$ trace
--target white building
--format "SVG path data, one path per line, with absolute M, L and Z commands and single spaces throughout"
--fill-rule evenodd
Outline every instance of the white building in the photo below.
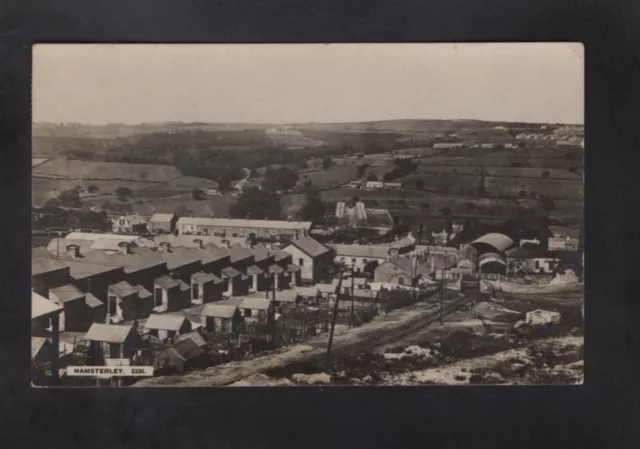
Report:
M 307 236 L 312 226 L 312 222 L 296 221 L 266 220 L 232 219 L 220 218 L 185 217 L 181 217 L 177 223 L 177 228 L 180 235 L 209 235 L 218 236 L 241 237 L 248 238 L 252 233 L 257 237 L 277 237 L 282 235 L 286 235 L 292 237 L 300 237 Z

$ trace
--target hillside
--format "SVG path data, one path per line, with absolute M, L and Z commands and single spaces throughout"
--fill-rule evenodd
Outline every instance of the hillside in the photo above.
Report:
M 48 161 L 33 168 L 33 177 L 44 177 L 66 179 L 121 180 L 126 180 L 146 182 L 165 182 L 171 179 L 183 176 L 175 167 L 163 165 L 120 163 L 98 162 L 68 159 L 59 158 Z

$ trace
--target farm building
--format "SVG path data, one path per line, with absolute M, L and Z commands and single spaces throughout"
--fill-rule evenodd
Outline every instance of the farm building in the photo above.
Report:
M 171 347 L 163 351 L 157 355 L 154 361 L 154 369 L 161 371 L 176 371 L 181 373 L 187 370 L 206 367 L 208 363 L 208 357 L 206 352 L 191 339 L 186 339 L 178 342 Z
M 178 220 L 177 224 L 178 232 L 182 235 L 197 234 L 220 236 L 242 237 L 249 238 L 252 234 L 258 237 L 277 237 L 283 235 L 294 237 L 300 237 L 308 235 L 312 225 L 311 222 L 269 220 L 255 220 L 212 218 L 188 217 L 183 217 Z
M 143 233 L 147 231 L 147 220 L 141 216 L 137 214 L 131 215 L 123 215 L 119 217 L 113 222 L 112 229 L 114 233 L 123 233 L 127 234 L 134 233 Z
M 177 214 L 168 214 L 156 213 L 151 217 L 147 223 L 147 231 L 152 234 L 174 233 L 178 219 Z
M 205 305 L 201 313 L 202 326 L 207 332 L 219 334 L 238 332 L 243 320 L 240 309 L 234 304 L 222 304 L 217 303 Z
M 191 323 L 184 315 L 156 314 L 151 314 L 144 324 L 144 328 L 148 330 L 151 336 L 161 341 L 168 341 L 171 343 L 176 343 L 178 336 L 191 332 Z
M 384 262 L 388 258 L 390 247 L 387 245 L 355 245 L 333 244 L 329 245 L 334 251 L 335 255 L 334 259 L 336 263 L 340 263 L 352 267 L 357 272 L 362 272 L 370 264 L 375 262 L 380 263 Z
M 238 308 L 245 319 L 254 319 L 260 323 L 271 323 L 274 318 L 275 306 L 272 300 L 263 298 L 251 297 L 242 297 L 238 298 L 227 299 L 217 303 L 218 304 L 224 304 L 233 305 Z
M 84 337 L 86 341 L 90 342 L 90 354 L 94 360 L 100 361 L 106 359 L 131 359 L 134 357 L 139 337 L 137 332 L 132 325 L 109 324 L 93 323 L 91 327 Z
M 386 261 L 377 267 L 374 276 L 375 283 L 386 283 L 404 286 L 414 286 L 421 276 L 430 274 L 430 267 L 426 263 L 418 261 L 413 258 L 399 258 Z
M 304 237 L 293 240 L 281 249 L 286 252 L 291 253 L 294 264 L 301 268 L 301 281 L 310 284 L 314 284 L 327 277 L 333 260 L 333 254 L 331 250 L 322 244 L 310 237 Z
M 578 262 L 579 257 L 575 251 L 544 250 L 545 249 L 527 249 L 518 247 L 507 251 L 506 254 L 508 265 L 508 272 L 513 275 L 540 274 L 550 274 L 564 267 L 574 267 Z

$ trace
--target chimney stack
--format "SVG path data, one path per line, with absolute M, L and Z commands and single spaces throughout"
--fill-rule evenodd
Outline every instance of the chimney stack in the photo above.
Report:
M 229 240 L 227 239 L 225 239 L 221 242 L 222 244 L 225 248 L 230 249 L 231 245 Z
M 118 244 L 119 250 L 120 253 L 125 254 L 130 254 L 130 243 L 123 241 Z
M 168 242 L 161 242 L 159 245 L 158 250 L 164 252 L 170 252 L 170 243 Z
M 200 249 L 204 248 L 204 244 L 202 239 L 195 239 L 194 238 L 193 243 L 196 244 L 197 248 L 201 248 Z
M 74 259 L 78 258 L 80 256 L 79 251 L 80 248 L 79 245 L 71 244 L 73 245 L 67 245 L 66 248 L 67 255 L 71 258 Z

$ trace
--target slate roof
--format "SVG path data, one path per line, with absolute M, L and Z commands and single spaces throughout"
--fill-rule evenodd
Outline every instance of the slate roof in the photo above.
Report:
M 198 357 L 203 355 L 205 353 L 203 349 L 191 339 L 185 339 L 178 342 L 168 349 L 176 354 L 180 358 L 185 361 L 191 360 Z
M 199 272 L 192 274 L 191 278 L 193 282 L 201 283 L 214 282 L 215 282 L 216 278 L 217 277 L 212 274 L 203 272 Z
M 232 267 L 226 267 L 222 269 L 222 275 L 230 278 L 234 278 L 238 276 L 242 276 L 242 273 L 236 269 Z
M 49 290 L 51 296 L 52 292 L 58 299 L 64 303 L 67 302 L 80 299 L 85 297 L 85 294 L 79 289 L 75 286 L 71 284 L 67 284 L 60 287 L 54 288 Z
M 511 238 L 503 234 L 497 233 L 489 233 L 477 239 L 471 243 L 471 245 L 482 244 L 490 245 L 496 249 L 500 252 L 503 252 L 512 246 L 514 242 Z
M 170 223 L 173 219 L 174 215 L 170 214 L 156 213 L 150 218 L 149 222 L 156 223 Z
M 310 222 L 287 221 L 275 220 L 260 220 L 238 219 L 213 218 L 195 217 L 181 217 L 178 221 L 178 225 L 198 225 L 211 226 L 230 227 L 253 228 L 278 229 L 287 229 L 310 230 L 312 223 Z
M 278 274 L 283 272 L 285 270 L 279 265 L 275 264 L 271 264 L 268 268 L 270 274 L 276 273 Z
M 254 264 L 247 267 L 247 275 L 259 275 L 264 273 L 264 272 L 261 268 Z
M 177 280 L 177 281 L 180 286 L 181 291 L 185 291 L 190 289 L 190 285 L 180 279 Z
M 136 286 L 138 290 L 138 296 L 140 299 L 144 299 L 152 296 L 152 293 L 150 292 L 142 286 L 141 285 L 137 285 L 139 286 Z
M 67 269 L 70 267 L 60 260 L 45 256 L 33 256 L 32 259 L 32 275 L 36 275 L 55 271 Z
M 151 314 L 147 319 L 144 325 L 145 329 L 157 329 L 164 330 L 179 331 L 182 326 L 187 318 L 181 315 L 159 314 Z
M 298 292 L 295 290 L 282 290 L 276 292 L 275 299 L 278 302 L 295 303 L 298 297 Z
M 46 298 L 32 291 L 31 308 L 31 315 L 32 319 L 48 315 L 52 315 L 56 313 L 62 313 L 63 309 L 58 305 L 54 303 Z
M 132 246 L 138 246 L 134 243 L 126 240 L 102 239 L 98 239 L 93 242 L 90 249 L 95 250 L 116 251 L 120 251 L 120 244 L 128 244 Z
M 99 299 L 92 294 L 91 293 L 87 293 L 85 297 L 85 302 L 88 307 L 92 308 L 96 308 L 104 305 L 104 303 Z
M 219 301 L 215 304 L 223 304 L 236 306 L 241 309 L 264 310 L 268 310 L 272 302 L 270 299 L 253 297 L 237 297 L 221 301 Z
M 42 349 L 46 346 L 50 347 L 51 343 L 45 338 L 39 337 L 32 337 L 31 340 L 31 358 L 34 359 Z
M 67 250 L 67 246 L 75 245 L 79 246 L 80 253 L 81 255 L 89 251 L 94 242 L 93 240 L 77 239 L 58 238 L 54 238 L 46 245 L 46 250 L 53 255 L 57 256 L 65 254 Z
M 232 263 L 233 263 L 253 257 L 253 252 L 247 248 L 242 247 L 238 246 L 233 246 L 228 251 L 230 255 L 230 259 Z
M 204 307 L 201 313 L 204 316 L 213 317 L 228 318 L 232 318 L 234 314 L 237 309 L 237 306 L 232 304 L 221 304 L 207 303 Z
M 177 281 L 177 280 L 168 275 L 164 275 L 159 277 L 154 280 L 155 283 L 160 285 L 163 288 L 168 289 L 176 287 L 180 285 Z
M 127 338 L 133 329 L 132 325 L 107 324 L 97 323 L 93 323 L 84 338 L 84 340 L 105 342 L 118 344 L 122 344 Z
M 328 245 L 333 248 L 337 257 L 346 257 L 344 258 L 355 257 L 377 259 L 386 259 L 388 255 L 390 247 L 386 245 L 356 245 L 336 244 Z
M 187 339 L 192 341 L 200 347 L 205 347 L 207 344 L 203 337 L 196 331 L 192 331 L 192 332 L 184 334 L 182 334 L 177 337 L 177 341 L 187 340 Z
M 112 293 L 121 298 L 139 294 L 138 288 L 133 286 L 126 281 L 122 281 L 115 284 L 109 285 L 108 289 L 110 293 Z
M 296 287 L 295 290 L 297 291 L 298 295 L 308 297 L 314 297 L 318 295 L 319 290 L 317 286 L 312 286 L 314 287 Z
M 302 238 L 295 239 L 290 242 L 290 244 L 296 247 L 311 257 L 314 258 L 318 257 L 330 251 L 330 249 L 325 246 L 314 239 L 310 237 L 300 237 Z M 283 250 L 286 251 L 286 245 Z

